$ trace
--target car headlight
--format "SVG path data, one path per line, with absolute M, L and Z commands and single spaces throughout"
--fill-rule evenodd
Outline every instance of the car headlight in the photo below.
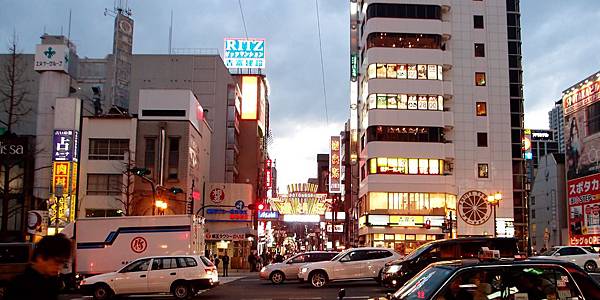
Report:
M 302 268 L 301 269 L 301 273 L 306 273 L 308 270 L 308 268 L 304 267 Z
M 265 272 L 267 268 L 265 267 L 263 267 L 260 272 Z
M 401 267 L 401 265 L 393 265 L 389 267 L 386 271 L 386 273 L 395 273 L 399 271 L 400 271 Z

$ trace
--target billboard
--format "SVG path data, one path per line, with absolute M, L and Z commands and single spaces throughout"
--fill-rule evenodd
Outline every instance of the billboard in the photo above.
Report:
M 60 71 L 68 74 L 69 67 L 70 57 L 70 50 L 67 45 L 61 44 L 44 44 L 36 46 L 36 51 L 34 61 L 34 71 Z
M 564 127 L 566 150 L 567 188 L 568 205 L 569 235 L 571 245 L 600 245 L 600 168 L 598 167 L 600 160 L 600 114 L 600 79 L 596 76 L 591 76 L 586 81 L 576 85 L 563 93 L 563 104 L 565 121 Z
M 329 193 L 341 193 L 341 178 L 340 149 L 340 136 L 332 136 L 330 140 L 330 161 L 329 168 L 330 166 L 329 173 Z
M 258 68 L 262 69 L 265 68 L 265 39 L 247 38 L 225 38 L 224 43 L 224 63 L 227 68 L 244 68 L 248 69 L 252 68 L 254 69 Z
M 116 14 L 114 30 L 113 53 L 115 61 L 115 69 L 113 87 L 113 100 L 115 105 L 128 109 L 129 107 L 129 90 L 131 74 L 133 34 L 133 27 L 134 23 L 132 19 L 122 14 Z
M 242 92 L 241 115 L 241 120 L 258 120 L 258 95 L 258 76 L 242 76 Z
M 58 129 L 54 130 L 53 139 L 53 161 L 77 161 L 78 143 L 78 133 L 76 130 L 68 129 Z

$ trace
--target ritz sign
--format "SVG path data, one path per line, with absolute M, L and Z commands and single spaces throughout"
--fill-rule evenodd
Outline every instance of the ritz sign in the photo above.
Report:
M 265 39 L 239 38 L 226 38 L 224 41 L 224 62 L 227 68 L 258 68 L 265 69 Z

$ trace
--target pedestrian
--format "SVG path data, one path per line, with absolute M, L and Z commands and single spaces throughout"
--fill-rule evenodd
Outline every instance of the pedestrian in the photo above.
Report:
M 218 273 L 218 269 L 220 262 L 220 260 L 217 254 L 215 254 L 214 257 L 214 263 L 216 267 Z
M 228 277 L 228 269 L 230 260 L 230 256 L 229 258 L 228 254 L 226 250 L 225 253 L 222 258 L 223 264 L 223 276 Z
M 250 265 L 250 272 L 254 272 L 256 268 L 256 258 L 252 252 L 248 255 L 248 262 Z
M 62 234 L 43 237 L 36 245 L 32 255 L 31 262 L 24 272 L 13 279 L 7 288 L 3 299 L 8 300 L 28 299 L 43 300 L 57 300 L 61 288 L 59 272 L 64 265 L 71 257 L 71 241 Z

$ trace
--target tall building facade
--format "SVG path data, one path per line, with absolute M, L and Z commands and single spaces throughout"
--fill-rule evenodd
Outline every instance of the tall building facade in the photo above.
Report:
M 564 120 L 562 99 L 555 102 L 554 106 L 548 113 L 549 121 L 549 125 L 550 129 L 554 131 L 556 135 L 556 139 L 558 143 L 560 153 L 565 153 L 564 125 Z
M 518 1 L 430 1 L 425 4 L 419 1 L 351 1 L 351 62 L 357 71 L 351 79 L 351 113 L 356 115 L 359 188 L 358 244 L 390 247 L 406 254 L 427 241 L 457 236 L 526 236 L 525 171 L 521 147 L 523 124 Z

